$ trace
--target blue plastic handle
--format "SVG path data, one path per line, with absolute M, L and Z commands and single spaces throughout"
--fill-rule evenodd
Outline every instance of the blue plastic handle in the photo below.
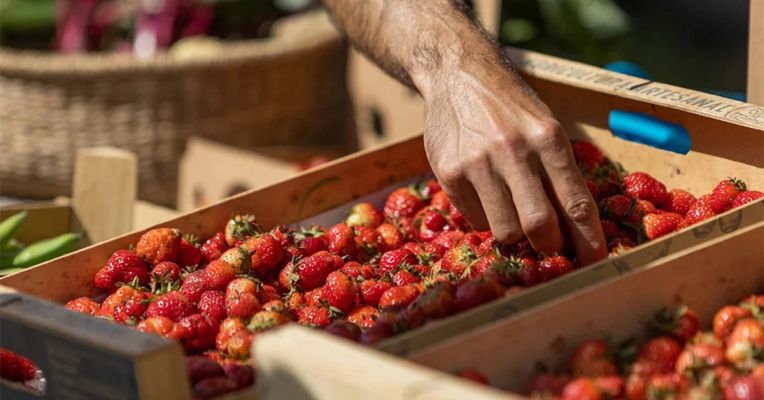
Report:
M 608 70 L 641 78 L 651 80 L 652 78 L 649 73 L 645 71 L 642 67 L 635 63 L 623 60 L 616 61 L 606 64 L 603 68 Z
M 685 128 L 678 124 L 667 122 L 642 113 L 628 112 L 620 110 L 612 110 L 609 115 L 609 128 L 614 135 L 622 139 L 647 145 L 661 149 L 681 154 L 687 154 L 691 147 L 691 140 L 689 135 Z

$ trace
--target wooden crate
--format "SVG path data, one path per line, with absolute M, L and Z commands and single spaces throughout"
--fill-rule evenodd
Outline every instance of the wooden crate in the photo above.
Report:
M 511 52 L 531 84 L 550 105 L 573 137 L 587 138 L 599 144 L 607 154 L 620 161 L 629 169 L 648 171 L 672 187 L 684 187 L 696 192 L 708 191 L 716 182 L 731 174 L 745 180 L 753 187 L 764 187 L 764 155 L 760 150 L 764 145 L 764 114 L 752 112 L 754 106 L 658 83 L 650 82 L 555 58 L 528 52 Z M 277 184 L 240 194 L 215 204 L 161 223 L 201 237 L 209 236 L 221 228 L 233 212 L 255 213 L 263 227 L 295 222 L 334 209 L 363 196 L 390 190 L 390 186 L 429 173 L 421 136 L 346 157 Z M 626 272 L 637 270 L 652 261 L 714 239 L 727 236 L 764 220 L 764 201 L 760 201 L 715 217 L 699 225 L 646 244 L 632 251 L 524 292 L 515 297 L 496 301 L 382 343 L 383 350 L 402 354 L 414 351 L 486 323 Z M 97 294 L 92 284 L 93 276 L 112 252 L 136 242 L 142 231 L 137 231 L 98 244 L 0 280 L 0 284 L 39 298 L 60 303 L 76 297 Z M 684 125 L 690 132 L 693 149 L 686 157 L 613 138 L 607 129 L 607 114 L 613 108 L 643 112 Z M 106 346 L 93 346 L 109 357 L 121 357 L 136 366 L 137 360 Z M 80 331 L 84 341 L 106 343 L 113 340 L 110 336 Z M 162 383 L 176 388 L 186 384 L 184 380 L 170 381 L 159 375 L 145 379 L 161 379 Z M 28 329 L 39 329 L 36 320 L 28 320 Z M 52 338 L 61 336 L 55 329 L 47 329 Z M 92 325 L 109 323 L 94 319 Z M 178 353 L 174 363 L 183 364 Z M 186 395 L 179 390 L 178 399 Z M 144 382 L 134 376 L 134 382 Z
M 305 328 L 295 326 L 282 328 L 265 334 L 254 344 L 254 354 L 258 361 L 260 399 L 327 399 L 350 398 L 386 399 L 497 399 L 516 400 L 527 384 L 540 363 L 553 369 L 561 366 L 576 346 L 585 340 L 606 337 L 615 342 L 641 337 L 647 322 L 662 307 L 685 303 L 698 313 L 704 328 L 709 327 L 715 311 L 724 305 L 736 303 L 749 294 L 761 293 L 764 282 L 764 221 L 729 236 L 716 239 L 653 262 L 638 272 L 606 281 L 531 309 L 410 355 L 407 361 L 384 354 L 374 355 L 360 345 L 342 339 L 316 334 Z M 481 386 L 451 375 L 467 368 L 479 370 L 494 385 L 507 391 Z M 300 343 L 300 348 L 322 350 L 292 352 L 295 343 Z M 331 362 L 327 362 L 327 354 L 331 354 Z

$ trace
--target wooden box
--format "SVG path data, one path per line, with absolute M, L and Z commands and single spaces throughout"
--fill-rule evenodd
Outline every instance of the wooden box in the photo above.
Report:
M 590 139 L 602 147 L 607 154 L 630 170 L 642 170 L 654 175 L 671 187 L 682 187 L 697 193 L 706 192 L 718 181 L 732 173 L 757 188 L 764 188 L 764 112 L 758 107 L 667 85 L 637 79 L 572 62 L 529 52 L 514 51 L 510 54 L 531 84 L 548 103 L 573 137 Z M 337 212 L 350 201 L 377 193 L 374 199 L 391 190 L 391 186 L 430 173 L 420 136 L 343 158 L 276 184 L 240 194 L 157 225 L 174 227 L 201 237 L 209 236 L 221 228 L 233 212 L 255 213 L 261 226 L 269 227 L 279 223 L 294 223 L 324 212 Z M 764 220 L 764 201 L 758 201 L 642 246 L 631 251 L 505 299 L 493 302 L 381 343 L 380 348 L 388 352 L 408 354 L 496 320 L 625 273 L 638 270 L 653 261 L 748 228 Z M 97 294 L 92 282 L 93 276 L 112 252 L 136 242 L 142 231 L 137 231 L 98 244 L 0 280 L 0 284 L 41 299 L 60 303 L 76 297 Z M 102 353 L 104 363 L 112 357 L 127 361 L 135 373 L 132 379 L 140 388 L 167 385 L 173 388 L 185 387 L 184 379 L 152 375 L 136 375 L 146 354 L 167 354 L 174 366 L 183 364 L 175 343 L 144 349 L 146 353 L 121 351 L 114 346 L 114 335 L 101 334 L 93 327 L 109 323 L 97 320 L 88 325 L 72 324 L 65 333 L 46 327 L 44 321 L 56 326 L 61 319 L 26 318 L 3 307 L 0 311 L 0 320 L 14 318 L 20 326 L 47 333 L 51 338 L 77 338 L 82 343 Z M 684 156 L 613 138 L 607 128 L 607 114 L 614 108 L 645 113 L 686 126 L 692 140 L 692 152 Z M 68 312 L 59 307 L 48 306 L 49 311 L 65 318 Z M 144 336 L 132 332 L 125 336 L 137 341 Z M 184 398 L 188 393 L 179 388 L 173 397 Z M 109 326 L 112 330 L 126 332 L 127 328 Z

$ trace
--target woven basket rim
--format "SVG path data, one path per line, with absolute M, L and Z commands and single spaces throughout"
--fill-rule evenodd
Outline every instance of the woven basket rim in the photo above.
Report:
M 272 37 L 261 39 L 254 39 L 231 42 L 221 41 L 222 51 L 214 56 L 206 56 L 195 58 L 177 58 L 167 51 L 162 51 L 147 59 L 136 58 L 129 54 L 109 53 L 92 53 L 72 55 L 65 55 L 40 51 L 11 49 L 0 46 L 0 74 L 49 75 L 95 73 L 111 73 L 169 71 L 193 68 L 206 68 L 233 63 L 282 57 L 287 54 L 304 52 L 319 46 L 335 43 L 343 39 L 341 34 L 336 30 L 324 10 L 315 10 L 287 17 L 274 24 Z

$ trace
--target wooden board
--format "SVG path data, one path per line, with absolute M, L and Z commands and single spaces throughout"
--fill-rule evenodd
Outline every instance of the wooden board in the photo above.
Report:
M 764 106 L 764 0 L 750 0 L 749 17 L 749 41 L 748 64 L 747 91 L 747 101 L 760 106 Z

